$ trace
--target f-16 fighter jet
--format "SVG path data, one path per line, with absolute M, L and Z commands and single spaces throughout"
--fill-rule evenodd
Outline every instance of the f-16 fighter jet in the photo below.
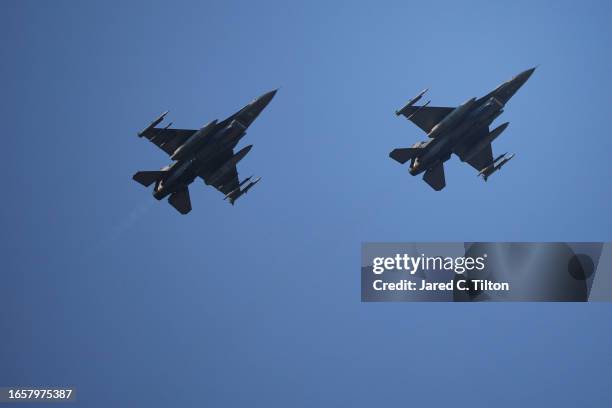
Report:
M 226 199 L 232 204 L 256 184 L 260 179 L 250 181 L 252 177 L 239 181 L 236 165 L 252 149 L 251 144 L 234 153 L 234 148 L 245 134 L 247 129 L 274 97 L 276 89 L 257 98 L 237 112 L 221 122 L 214 120 L 197 130 L 170 129 L 171 123 L 163 128 L 155 127 L 161 123 L 168 112 L 163 113 L 137 135 L 144 136 L 168 154 L 174 162 L 158 171 L 138 171 L 132 179 L 147 187 L 154 183 L 153 195 L 158 201 L 169 196 L 168 202 L 182 214 L 187 214 L 192 210 L 188 187 L 197 177 L 202 178 L 206 185 L 210 185 L 224 194 Z
M 424 181 L 437 191 L 442 190 L 446 185 L 443 163 L 450 159 L 452 153 L 456 154 L 462 161 L 468 163 L 483 175 L 487 173 L 485 180 L 501 166 L 488 169 L 494 162 L 491 144 L 508 126 L 507 122 L 490 131 L 489 126 L 501 114 L 506 103 L 529 78 L 536 68 L 531 68 L 499 86 L 488 94 L 478 99 L 472 98 L 456 108 L 448 107 L 430 107 L 428 102 L 421 106 L 415 106 L 428 89 L 423 91 L 396 112 L 396 116 L 403 115 L 427 133 L 429 140 L 417 143 L 409 148 L 399 148 L 392 151 L 390 157 L 402 164 L 410 161 L 409 173 L 414 176 L 424 172 Z

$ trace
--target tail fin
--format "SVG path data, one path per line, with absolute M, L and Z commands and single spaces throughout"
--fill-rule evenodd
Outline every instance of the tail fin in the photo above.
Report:
M 422 149 L 420 148 L 397 148 L 392 151 L 389 155 L 391 158 L 402 164 L 406 163 L 408 160 L 417 158 Z
M 186 214 L 190 212 L 192 208 L 191 205 L 189 191 L 187 187 L 183 188 L 183 189 L 176 192 L 172 194 L 168 200 L 170 204 L 182 214 Z
M 139 183 L 146 187 L 148 187 L 155 182 L 163 178 L 165 171 L 140 171 L 135 173 L 132 178 Z
M 438 191 L 442 190 L 445 186 L 445 175 L 444 170 L 443 163 L 439 163 L 433 167 L 428 169 L 425 173 L 423 179 L 426 183 L 430 185 L 434 190 Z

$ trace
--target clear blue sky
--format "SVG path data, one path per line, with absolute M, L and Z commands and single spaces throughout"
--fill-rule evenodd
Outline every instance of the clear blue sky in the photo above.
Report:
M 0 15 L 1 109 L 3 121 L 2 278 L 0 294 L 0 385 L 76 385 L 81 406 L 210 407 L 456 405 L 513 407 L 517 405 L 570 407 L 610 405 L 611 333 L 609 304 L 360 304 L 360 245 L 362 241 L 546 241 L 611 240 L 610 202 L 612 198 L 610 112 L 612 104 L 612 6 L 606 1 L 568 2 L 405 2 L 151 2 L 3 1 Z M 274 100 L 250 129 L 242 144 L 256 145 L 239 167 L 242 176 L 262 175 L 264 180 L 233 208 L 217 192 L 196 181 L 191 189 L 194 211 L 184 217 L 130 179 L 135 170 L 157 169 L 170 162 L 164 154 L 135 133 L 166 108 L 177 127 L 194 128 L 235 111 L 254 97 L 281 86 Z M 453 105 L 484 94 L 520 71 L 539 64 L 538 70 L 510 102 L 499 121 L 512 122 L 494 146 L 495 153 L 516 152 L 516 158 L 484 184 L 472 169 L 454 158 L 447 164 L 447 188 L 438 194 L 386 155 L 425 137 L 418 128 L 393 113 L 418 91 L 429 86 L 432 105 Z

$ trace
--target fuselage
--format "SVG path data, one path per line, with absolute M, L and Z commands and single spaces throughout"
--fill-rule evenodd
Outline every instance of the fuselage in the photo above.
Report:
M 460 114 L 460 116 L 454 118 L 452 125 L 441 131 L 433 138 L 426 142 L 419 145 L 423 150 L 420 156 L 415 159 L 410 168 L 410 174 L 416 175 L 421 173 L 439 162 L 444 162 L 450 159 L 451 155 L 458 144 L 468 142 L 469 144 L 470 139 L 476 136 L 476 130 L 483 126 L 489 126 L 497 116 L 503 112 L 503 104 L 494 97 L 490 97 L 488 100 L 478 101 L 471 99 L 458 107 L 446 117 L 453 115 Z M 442 124 L 447 119 L 445 118 L 439 123 Z M 436 129 L 434 127 L 432 134 Z
M 225 128 L 220 129 L 206 136 L 207 140 L 201 143 L 198 148 L 181 160 L 173 162 L 170 166 L 166 167 L 167 176 L 158 182 L 154 189 L 153 194 L 156 199 L 160 200 L 176 191 L 181 189 L 190 184 L 200 175 L 211 173 L 218 167 L 220 167 L 225 163 L 219 163 L 218 158 L 224 154 L 228 149 L 233 149 L 245 134 L 244 128 L 232 123 Z

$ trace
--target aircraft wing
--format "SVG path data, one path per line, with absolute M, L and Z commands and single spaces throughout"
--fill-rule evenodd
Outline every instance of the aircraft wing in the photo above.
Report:
M 474 168 L 478 171 L 482 170 L 484 168 L 488 165 L 493 161 L 492 147 L 490 143 L 484 147 L 481 151 L 469 160 L 467 162 Z
M 441 121 L 445 117 L 454 110 L 454 108 L 446 107 L 413 106 L 412 106 L 410 106 L 403 109 L 401 114 L 408 118 L 425 132 L 429 133 L 433 127 Z M 414 115 L 410 117 L 413 113 Z
M 210 185 L 225 195 L 239 187 L 239 183 L 238 172 L 236 166 L 234 166 L 226 173 L 223 178 Z M 234 154 L 232 149 L 228 149 L 222 154 L 217 156 L 208 168 L 218 169 L 230 159 Z M 210 184 L 209 182 L 213 173 L 203 173 L 198 175 L 204 180 L 206 184 Z
M 489 143 L 476 154 L 466 162 L 478 171 L 479 171 L 488 165 L 493 161 L 493 156 L 491 143 Z M 458 155 L 462 161 L 466 161 L 465 158 L 470 151 L 470 147 L 474 144 L 470 145 L 460 145 L 455 148 L 454 153 Z M 488 127 L 484 126 L 478 131 L 478 134 L 476 138 L 476 142 L 487 136 L 489 133 Z
M 169 155 L 172 155 L 177 148 L 183 144 L 184 144 L 187 139 L 196 132 L 196 130 L 178 129 L 151 128 L 145 131 L 142 135 L 159 147 Z

